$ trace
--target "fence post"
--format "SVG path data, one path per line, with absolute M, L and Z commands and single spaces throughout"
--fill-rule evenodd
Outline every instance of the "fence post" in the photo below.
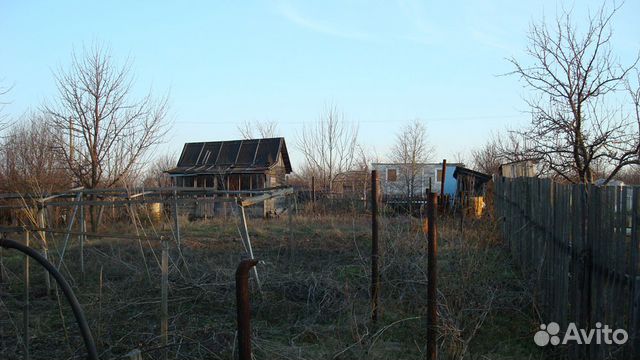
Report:
M 428 243 L 427 272 L 428 278 L 427 301 L 427 314 L 426 318 L 427 322 L 427 360 L 435 360 L 437 357 L 437 347 L 436 343 L 437 331 L 437 276 L 437 228 L 436 219 L 437 197 L 436 193 L 429 193 L 427 212 L 428 221 L 427 236 Z
M 178 200 L 177 189 L 174 189 L 173 194 L 174 201 L 173 202 L 173 210 L 174 230 L 174 234 L 177 245 L 180 253 L 182 253 L 179 224 L 178 209 Z
M 444 194 L 446 175 L 446 166 L 447 162 L 446 159 L 443 159 L 441 177 L 440 182 L 441 180 L 441 186 L 440 197 L 442 201 L 443 202 L 439 205 L 441 206 L 441 211 L 444 212 L 445 208 L 444 208 L 446 203 L 444 200 Z
M 46 237 L 46 233 L 44 230 L 46 226 L 44 212 L 46 210 L 46 206 L 44 202 L 40 202 L 37 207 L 38 225 L 41 229 L 38 233 L 42 242 L 43 251 L 43 255 L 45 259 L 49 260 L 48 253 L 48 247 Z M 45 279 L 47 291 L 47 294 L 51 294 L 51 283 L 50 274 L 45 271 Z
M 377 323 L 378 314 L 379 292 L 379 274 L 378 267 L 379 253 L 378 230 L 378 201 L 377 178 L 377 170 L 372 170 L 371 175 L 371 197 L 372 217 L 371 221 L 372 227 L 372 245 L 371 268 L 371 319 L 373 323 Z
M 84 260 L 84 242 L 85 238 L 86 226 L 84 206 L 83 201 L 84 203 L 84 196 L 82 192 L 80 192 L 80 214 L 79 225 L 81 234 L 79 235 L 80 249 L 80 256 L 81 274 L 81 278 L 83 282 L 85 275 Z
M 593 222 L 596 214 L 594 205 L 597 198 L 599 198 L 599 194 L 597 190 L 593 192 L 594 188 L 581 184 L 582 208 L 581 231 L 582 229 L 583 251 L 582 257 L 583 263 L 582 294 L 581 319 L 582 328 L 589 329 L 591 325 L 591 301 L 592 273 L 593 268 L 592 257 L 592 242 L 596 228 Z M 590 359 L 592 347 L 588 345 L 584 347 L 586 358 Z
M 287 196 L 288 214 L 288 235 L 289 257 L 289 264 L 291 265 L 292 259 L 293 261 L 294 251 L 293 227 L 293 219 L 294 203 L 292 197 L 295 196 L 295 192 L 294 194 Z
M 168 330 L 168 259 L 169 245 L 168 241 L 165 237 L 161 236 L 162 247 L 161 262 L 161 344 L 163 348 L 163 359 L 167 360 Z
M 29 269 L 30 261 L 30 257 L 25 255 L 24 264 L 24 298 L 23 321 L 23 329 L 24 357 L 25 360 L 30 360 L 30 346 L 29 323 L 29 316 L 30 318 L 29 309 L 30 305 L 29 301 L 30 285 L 30 273 Z M 25 244 L 28 248 L 30 245 L 30 240 L 29 231 L 25 230 L 24 233 L 24 238 Z
M 631 346 L 632 354 L 636 358 L 640 356 L 640 282 L 637 277 L 638 271 L 639 250 L 640 210 L 640 189 L 636 188 L 633 190 L 632 205 L 631 242 L 631 292 L 632 296 L 630 314 L 630 338 L 632 342 Z
M 250 313 L 249 290 L 248 280 L 250 269 L 254 267 L 258 261 L 254 259 L 245 259 L 238 265 L 236 273 L 236 295 L 237 317 L 237 332 L 238 342 L 239 360 L 251 360 L 251 336 Z

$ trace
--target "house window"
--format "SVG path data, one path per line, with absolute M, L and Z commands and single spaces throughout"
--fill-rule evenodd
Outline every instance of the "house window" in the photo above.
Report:
M 387 169 L 387 181 L 392 182 L 398 181 L 397 180 L 397 174 L 396 169 Z
M 436 182 L 442 182 L 442 169 L 437 169 L 436 172 Z

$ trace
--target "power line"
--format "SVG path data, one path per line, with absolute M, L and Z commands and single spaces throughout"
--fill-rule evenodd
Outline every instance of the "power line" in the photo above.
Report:
M 494 120 L 514 118 L 522 118 L 524 115 L 502 115 L 498 116 L 477 116 L 455 117 L 445 117 L 423 118 L 419 118 L 417 119 L 429 122 L 452 121 L 481 120 Z M 207 125 L 234 125 L 239 124 L 239 122 L 227 121 L 175 121 L 174 124 L 187 124 L 192 125 L 196 124 Z M 407 120 L 400 120 L 368 120 L 360 121 L 350 120 L 344 121 L 350 123 L 358 123 L 362 124 L 371 123 L 395 123 L 404 122 Z M 291 125 L 318 122 L 318 119 L 313 121 L 294 121 L 276 122 L 279 124 L 284 124 Z

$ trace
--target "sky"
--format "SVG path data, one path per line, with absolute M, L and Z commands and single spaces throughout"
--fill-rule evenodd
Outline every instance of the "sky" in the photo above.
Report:
M 171 131 L 154 154 L 179 153 L 185 142 L 225 140 L 240 138 L 237 126 L 246 121 L 277 121 L 280 135 L 285 137 L 294 167 L 303 161 L 295 143 L 304 126 L 314 124 L 328 103 L 343 111 L 345 120 L 359 125 L 359 139 L 366 150 L 385 160 L 400 128 L 413 119 L 423 120 L 435 150 L 430 159 L 469 160 L 470 151 L 484 143 L 492 132 L 525 126 L 529 119 L 524 99 L 532 95 L 515 76 L 504 76 L 513 69 L 507 58 L 526 59 L 527 33 L 531 22 L 554 18 L 560 10 L 572 8 L 579 27 L 589 12 L 599 8 L 601 1 L 380 1 L 184 1 L 0 1 L 0 80 L 11 89 L 0 101 L 8 102 L 3 111 L 11 120 L 56 98 L 55 73 L 69 67 L 72 52 L 97 42 L 108 45 L 116 65 L 130 61 L 135 82 L 132 100 L 151 90 L 157 97 L 169 93 Z M 625 65 L 640 51 L 640 0 L 626 2 L 613 20 L 613 51 Z

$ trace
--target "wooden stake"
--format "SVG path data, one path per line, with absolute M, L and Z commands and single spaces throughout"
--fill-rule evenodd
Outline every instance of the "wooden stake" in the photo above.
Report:
M 30 260 L 29 256 L 25 256 L 24 263 L 24 297 L 23 320 L 23 332 L 24 354 L 24 359 L 29 360 L 30 358 L 30 346 L 29 323 L 29 305 L 30 279 L 30 275 L 29 270 Z M 29 231 L 24 231 L 24 237 L 25 245 L 30 247 Z
M 378 208 L 377 175 L 377 170 L 372 170 L 371 177 L 371 195 L 372 217 L 371 221 L 372 227 L 372 245 L 371 268 L 371 319 L 374 324 L 377 322 L 378 316 L 379 290 L 379 275 L 378 262 L 379 254 L 378 231 Z
M 293 228 L 293 213 L 294 209 L 293 202 L 291 198 L 291 197 L 295 195 L 291 195 L 287 197 L 288 209 L 288 235 L 289 257 L 289 265 L 292 262 L 294 253 L 294 249 Z
M 174 201 L 173 205 L 174 209 L 173 213 L 174 227 L 174 234 L 177 245 L 180 252 L 181 254 L 182 247 L 181 249 L 180 229 L 179 225 L 178 208 L 178 203 L 177 190 L 174 190 L 173 197 L 174 195 Z
M 163 348 L 163 359 L 166 360 L 168 356 L 168 352 L 167 348 L 168 342 L 168 261 L 169 243 L 163 236 L 161 239 L 162 244 L 161 275 L 161 344 Z
M 39 204 L 37 214 L 38 216 L 39 228 L 44 229 L 46 226 L 44 214 L 45 206 L 44 204 Z M 42 244 L 43 250 L 43 254 L 44 258 L 48 260 L 48 247 L 46 238 L 46 234 L 44 230 L 41 230 L 39 234 Z M 50 275 L 45 269 L 45 279 L 47 290 L 47 294 L 51 294 L 51 282 Z
M 82 204 L 83 196 L 81 191 L 80 194 L 80 204 L 79 225 L 81 234 L 78 237 L 80 245 L 80 255 L 81 277 L 82 281 L 84 281 L 85 272 L 84 263 L 84 244 L 86 228 L 85 216 L 84 205 Z

